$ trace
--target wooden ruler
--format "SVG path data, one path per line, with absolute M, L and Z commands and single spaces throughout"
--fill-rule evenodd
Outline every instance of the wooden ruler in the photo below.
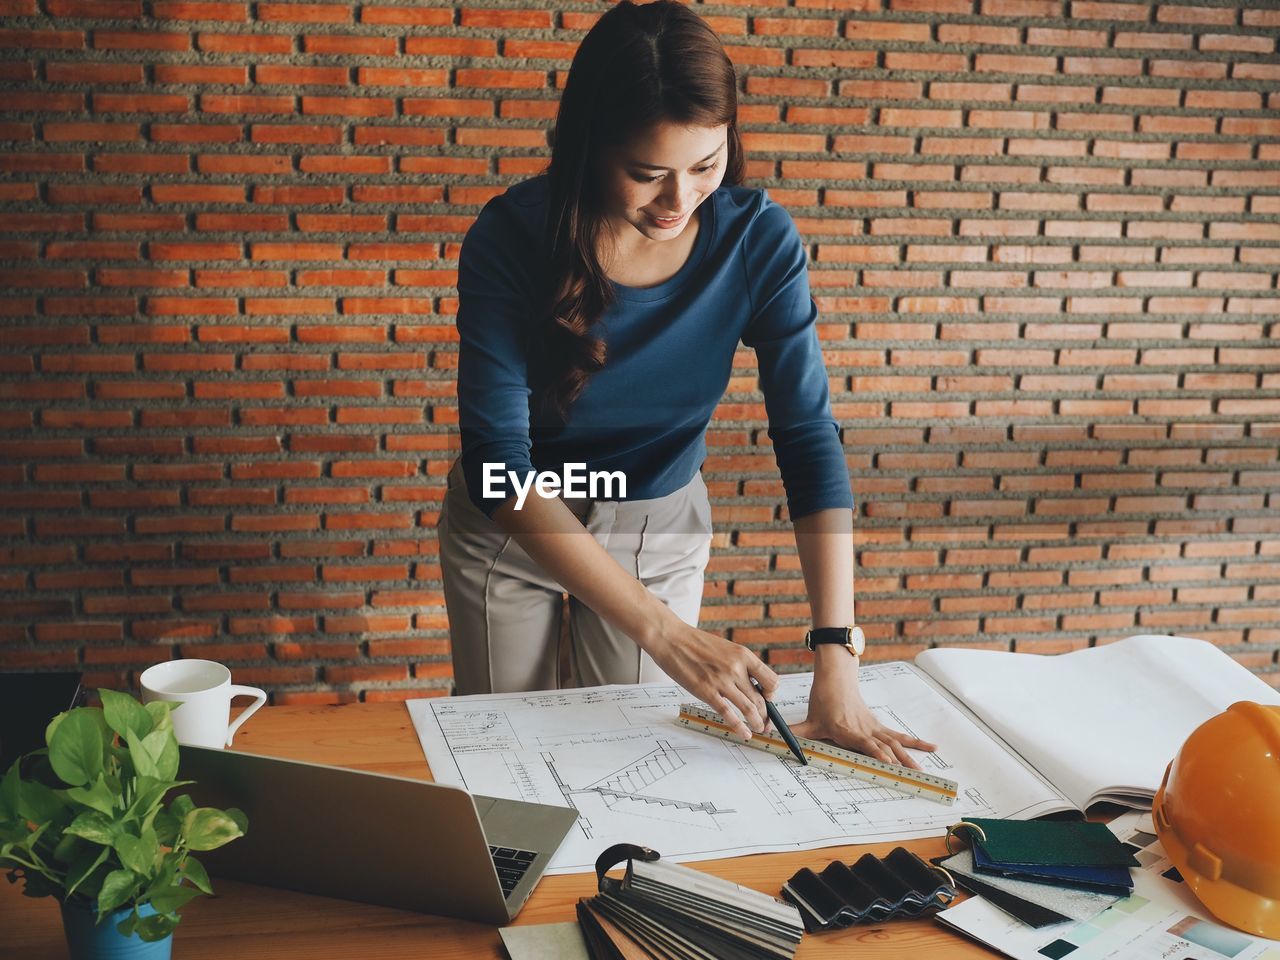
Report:
M 949 806 L 956 802 L 959 788 L 956 782 L 901 765 L 878 760 L 829 744 L 797 736 L 798 742 L 810 765 L 857 778 L 911 795 L 918 796 Z M 686 728 L 765 751 L 795 763 L 795 759 L 786 743 L 774 733 L 754 734 L 745 744 L 720 715 L 706 708 L 691 704 L 683 704 L 676 722 Z

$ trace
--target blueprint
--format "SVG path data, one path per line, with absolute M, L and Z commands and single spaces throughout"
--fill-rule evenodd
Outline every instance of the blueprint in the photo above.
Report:
M 964 816 L 1024 818 L 1071 807 L 1065 798 L 911 663 L 864 664 L 859 673 L 862 697 L 883 723 L 939 745 L 937 753 L 912 752 L 924 771 L 959 781 L 959 800 L 950 807 L 689 730 L 676 724 L 679 704 L 697 701 L 675 684 L 645 684 L 417 700 L 406 703 L 435 780 L 480 794 L 576 808 L 580 819 L 553 859 L 550 873 L 590 871 L 599 852 L 618 841 L 645 844 L 673 861 L 941 835 Z M 812 674 L 784 675 L 775 702 L 788 722 L 804 719 Z

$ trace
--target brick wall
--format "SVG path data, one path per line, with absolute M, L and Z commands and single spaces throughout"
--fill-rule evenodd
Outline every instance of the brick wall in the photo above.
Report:
M 176 655 L 218 657 L 283 701 L 393 698 L 445 691 L 450 668 L 433 524 L 456 441 L 454 283 L 459 242 L 486 198 L 542 168 L 558 89 L 578 40 L 604 6 L 590 3 L 369 4 L 104 0 L 0 0 L 0 218 L 0 537 L 0 669 L 81 664 L 93 683 L 127 685 L 145 664 Z M 1280 11 L 1273 2 L 1117 3 L 1058 0 L 767 0 L 704 9 L 739 68 L 750 181 L 789 207 L 808 243 L 833 396 L 858 494 L 858 610 L 875 658 L 907 657 L 934 643 L 1055 652 L 1147 631 L 1201 635 L 1280 683 L 1280 293 L 1280 59 Z M 748 351 L 708 438 L 717 534 L 703 624 L 758 649 L 784 670 L 807 662 L 796 646 L 808 613 Z

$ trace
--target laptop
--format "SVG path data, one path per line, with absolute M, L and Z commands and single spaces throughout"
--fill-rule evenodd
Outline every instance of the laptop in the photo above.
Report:
M 82 703 L 84 698 L 80 672 L 48 672 L 38 673 L 0 672 L 0 778 L 19 756 L 44 747 L 46 727 L 53 717 Z
M 460 788 L 407 778 L 222 750 L 182 746 L 178 779 L 196 781 L 178 792 L 189 793 L 198 806 L 239 807 L 248 816 L 248 833 L 223 847 L 197 855 L 211 875 L 302 892 L 496 924 L 506 924 L 516 916 L 578 816 L 574 809 L 474 795 Z

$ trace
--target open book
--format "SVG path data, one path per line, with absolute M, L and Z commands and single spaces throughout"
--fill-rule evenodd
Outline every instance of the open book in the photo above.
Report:
M 1200 724 L 1241 699 L 1280 705 L 1280 693 L 1209 642 L 1183 637 L 1142 635 L 1105 645 L 1054 656 L 957 649 L 931 649 L 916 656 L 915 665 L 933 679 L 956 705 L 972 714 L 1015 755 L 1063 794 L 1078 811 L 1102 801 L 1149 808 L 1167 767 L 1189 734 Z

